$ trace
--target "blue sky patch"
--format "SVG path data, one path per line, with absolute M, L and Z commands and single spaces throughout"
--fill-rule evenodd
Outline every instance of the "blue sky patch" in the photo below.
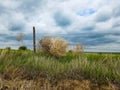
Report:
M 82 9 L 84 10 L 80 10 L 77 14 L 81 16 L 86 16 L 94 14 L 96 11 L 97 10 L 91 9 Z

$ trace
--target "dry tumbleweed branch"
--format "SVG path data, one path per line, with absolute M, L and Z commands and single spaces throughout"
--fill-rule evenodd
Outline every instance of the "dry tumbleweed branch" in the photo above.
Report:
M 66 41 L 60 38 L 54 38 L 47 36 L 45 37 L 43 37 L 39 42 L 42 48 L 42 51 L 47 52 L 57 57 L 60 57 L 65 55 L 66 51 L 66 49 L 68 45 Z

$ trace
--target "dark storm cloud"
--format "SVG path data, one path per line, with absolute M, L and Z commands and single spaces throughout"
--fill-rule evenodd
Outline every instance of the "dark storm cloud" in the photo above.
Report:
M 113 26 L 113 28 L 118 27 L 120 27 L 120 22 L 116 23 L 114 23 Z
M 2 6 L 0 6 L 0 15 L 4 13 L 5 13 L 6 9 Z
M 96 11 L 95 21 L 98 22 L 105 22 L 111 19 L 112 17 L 113 12 L 113 8 L 109 7 L 105 7 L 107 6 L 103 7 Z
M 30 34 L 25 35 L 24 39 L 27 40 L 32 40 L 33 38 L 32 34 L 33 35 L 32 33 Z
M 84 30 L 90 31 L 95 29 L 95 25 L 86 25 L 86 26 L 81 29 Z
M 31 40 L 32 42 L 33 38 L 33 33 L 28 33 L 30 34 L 25 34 L 24 36 L 24 40 Z M 38 40 L 45 35 L 42 34 L 36 34 L 36 40 Z
M 103 22 L 107 21 L 112 17 L 109 15 L 107 15 L 103 13 L 99 15 L 98 15 L 96 19 L 97 22 Z
M 57 25 L 61 27 L 66 27 L 70 25 L 71 23 L 71 22 L 70 18 L 66 16 L 61 12 L 56 12 L 54 16 L 54 19 Z
M 36 12 L 36 9 L 38 12 L 38 8 L 41 9 L 38 7 L 42 7 L 43 3 L 45 0 L 21 0 L 21 2 L 20 0 L 21 4 L 18 8 L 18 10 L 23 11 L 21 12 L 25 13 L 34 14 L 32 13 Z
M 0 34 L 0 37 L 4 37 L 8 35 L 6 34 Z
M 69 44 L 74 44 L 81 43 L 85 46 L 93 46 L 106 44 L 111 43 L 116 43 L 116 40 L 115 40 L 108 38 L 107 39 L 107 35 L 112 35 L 119 36 L 120 34 L 119 32 L 119 34 L 115 33 L 114 34 L 110 33 L 112 34 L 108 33 L 82 33 L 78 34 L 71 34 L 61 36 L 63 35 L 60 36 L 62 37 L 69 41 L 69 42 L 73 42 Z
M 113 13 L 114 17 L 119 17 L 120 15 L 120 6 L 116 6 L 118 7 L 115 7 Z
M 7 41 L 10 40 L 17 40 L 17 37 L 15 36 L 8 36 L 10 35 L 6 36 L 5 38 Z
M 24 30 L 24 24 L 20 23 L 15 23 L 17 24 L 11 24 L 9 28 L 10 31 L 20 31 Z
M 3 42 L 7 42 L 12 40 L 16 40 L 16 36 L 8 34 L 0 34 L 0 38 L 4 38 L 1 40 L 0 41 Z
M 113 23 L 112 28 L 119 28 L 120 26 L 120 19 L 118 19 Z

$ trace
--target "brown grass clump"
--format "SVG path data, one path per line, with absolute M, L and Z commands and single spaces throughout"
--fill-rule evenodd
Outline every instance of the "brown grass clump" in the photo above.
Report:
M 120 90 L 120 88 L 119 88 L 113 84 L 107 85 L 100 85 L 93 83 L 88 80 L 80 80 L 82 81 L 76 80 L 62 80 L 55 83 L 54 84 L 52 83 L 48 80 L 44 78 L 40 78 L 36 80 L 25 80 L 27 79 L 19 80 L 5 80 L 1 78 L 0 79 L 0 90 Z
M 57 57 L 60 57 L 65 56 L 67 46 L 67 42 L 66 41 L 61 39 L 62 38 L 54 38 L 54 40 L 53 38 L 51 42 L 50 53 Z
M 45 52 L 49 53 L 50 52 L 50 48 L 52 37 L 48 36 L 43 37 L 39 42 L 40 44 L 40 46 L 39 46 L 42 51 Z
M 83 53 L 84 49 L 83 45 L 81 44 L 77 44 L 70 50 L 68 51 L 71 53 L 73 54 L 71 55 L 78 55 L 82 53 Z
M 39 41 L 39 42 L 41 46 L 41 50 L 44 52 L 49 53 L 56 57 L 60 57 L 65 56 L 67 46 L 67 42 L 64 40 L 60 38 L 52 38 L 48 36 L 44 37 Z
M 83 45 L 81 44 L 76 44 L 75 48 L 74 49 L 75 52 L 79 53 L 83 52 Z

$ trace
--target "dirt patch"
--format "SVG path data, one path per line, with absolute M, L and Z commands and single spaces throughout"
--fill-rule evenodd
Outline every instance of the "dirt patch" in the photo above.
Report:
M 88 80 L 80 80 L 82 81 L 76 80 L 62 80 L 55 83 L 51 83 L 49 80 L 45 79 L 41 78 L 43 79 L 31 80 L 8 80 L 0 79 L 0 90 L 120 90 L 120 87 L 119 89 L 116 85 L 109 83 L 106 85 L 100 85 L 92 83 Z

